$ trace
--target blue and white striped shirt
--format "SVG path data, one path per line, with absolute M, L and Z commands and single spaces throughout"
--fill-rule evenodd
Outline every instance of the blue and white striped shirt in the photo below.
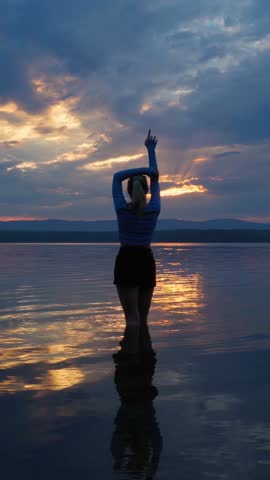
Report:
M 152 178 L 157 172 L 157 168 L 155 152 L 153 148 L 148 148 L 149 158 L 149 167 L 144 167 L 131 169 L 120 171 L 114 174 L 113 179 L 112 191 L 115 209 L 117 215 L 119 238 L 121 244 L 132 245 L 150 245 L 160 211 L 160 192 L 158 179 L 156 177 Z M 136 214 L 133 209 L 130 208 L 124 197 L 122 189 L 122 181 L 132 176 L 141 174 L 150 176 L 151 180 L 150 188 L 151 198 L 149 202 L 143 210 L 143 215 L 139 217 Z

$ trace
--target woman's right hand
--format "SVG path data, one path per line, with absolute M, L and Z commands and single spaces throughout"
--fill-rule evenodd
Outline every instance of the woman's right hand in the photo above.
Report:
M 145 145 L 147 149 L 150 148 L 151 148 L 155 149 L 158 139 L 157 140 L 156 136 L 151 136 L 151 129 L 149 129 L 148 134 L 145 141 Z

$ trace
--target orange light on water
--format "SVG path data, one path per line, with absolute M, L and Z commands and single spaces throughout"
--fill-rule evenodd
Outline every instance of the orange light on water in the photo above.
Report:
M 165 311 L 176 311 L 193 316 L 204 303 L 204 297 L 202 287 L 202 280 L 199 274 L 186 275 L 176 272 L 175 273 L 169 272 L 159 276 L 156 298 L 156 301 L 160 310 Z

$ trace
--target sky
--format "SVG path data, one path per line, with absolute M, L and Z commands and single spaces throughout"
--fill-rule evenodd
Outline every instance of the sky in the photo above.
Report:
M 228 217 L 270 222 L 270 157 L 270 121 L 270 0 L 90 0 L 0 0 L 0 220 L 57 218 L 77 220 L 115 219 L 111 194 L 112 174 L 119 170 L 148 165 L 148 155 L 144 143 L 149 127 L 158 138 L 156 153 L 159 167 L 162 202 L 161 218 L 198 220 Z

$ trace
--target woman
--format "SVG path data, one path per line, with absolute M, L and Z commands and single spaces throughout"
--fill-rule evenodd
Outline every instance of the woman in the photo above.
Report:
M 150 345 L 140 346 L 140 329 L 147 329 L 147 318 L 156 281 L 156 275 L 155 262 L 151 248 L 152 237 L 160 210 L 160 194 L 155 149 L 157 142 L 156 136 L 152 137 L 150 129 L 145 142 L 149 158 L 149 168 L 144 167 L 125 170 L 115 173 L 113 179 L 113 199 L 117 216 L 119 235 L 121 246 L 115 262 L 114 281 L 125 316 L 126 321 L 126 351 L 131 354 L 136 354 L 143 348 L 147 349 Z M 131 199 L 129 203 L 125 200 L 122 189 L 122 182 L 128 178 L 128 192 Z M 149 176 L 151 180 L 150 192 L 152 197 L 147 205 L 146 201 L 146 195 L 148 191 L 148 185 L 145 175 Z M 125 346 L 123 344 L 121 349 L 125 350 Z

